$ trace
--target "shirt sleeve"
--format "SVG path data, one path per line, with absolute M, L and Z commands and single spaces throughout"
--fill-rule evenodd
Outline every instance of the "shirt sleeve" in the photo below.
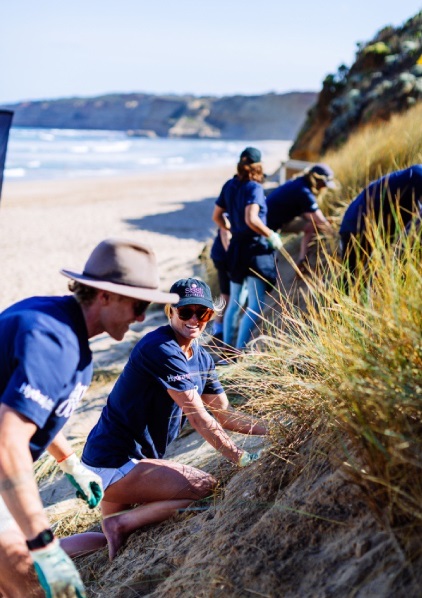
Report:
M 63 342 L 59 335 L 43 329 L 34 328 L 16 336 L 15 345 L 16 367 L 2 395 L 2 402 L 30 420 L 40 428 L 43 427 L 62 395 L 72 376 L 72 372 L 77 368 L 77 355 L 72 356 L 68 342 L 64 348 Z
M 178 347 L 176 342 L 168 342 L 157 345 L 151 346 L 147 344 L 141 347 L 139 356 L 144 367 L 149 375 L 153 377 L 163 388 L 182 392 L 196 388 L 196 384 L 189 369 L 187 359 Z
M 245 205 L 257 204 L 261 206 L 265 206 L 265 196 L 263 188 L 260 184 L 254 181 L 250 181 L 246 188 L 246 192 Z
M 314 195 L 310 189 L 304 189 L 301 199 L 301 209 L 302 213 L 314 212 L 318 210 L 319 206 Z
M 207 373 L 204 387 L 203 394 L 220 394 L 224 392 L 224 390 L 219 380 L 214 363 L 210 356 L 206 352 L 205 350 L 201 349 L 203 351 L 207 365 Z

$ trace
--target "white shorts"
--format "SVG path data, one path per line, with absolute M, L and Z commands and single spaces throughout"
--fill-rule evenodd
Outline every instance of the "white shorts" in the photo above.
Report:
M 88 465 L 82 461 L 83 465 L 88 469 L 100 476 L 102 480 L 103 486 L 104 491 L 111 485 L 126 476 L 140 461 L 136 459 L 131 459 L 126 463 L 122 466 L 118 468 L 113 468 L 95 467 Z
M 13 517 L 10 513 L 2 497 L 0 495 L 0 534 L 12 528 L 16 528 L 17 525 Z

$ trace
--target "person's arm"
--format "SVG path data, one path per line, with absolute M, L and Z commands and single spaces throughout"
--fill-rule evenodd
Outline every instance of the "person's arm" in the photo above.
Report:
M 86 597 L 83 584 L 73 563 L 63 550 L 51 531 L 49 522 L 44 512 L 41 500 L 33 473 L 32 457 L 29 448 L 30 440 L 37 429 L 35 423 L 3 403 L 0 407 L 0 493 L 8 509 L 25 536 L 28 548 L 39 582 L 47 596 L 71 595 Z
M 268 429 L 266 425 L 249 416 L 236 411 L 229 403 L 226 393 L 223 393 L 215 395 L 207 394 L 202 395 L 203 403 L 209 408 L 216 419 L 224 429 L 250 435 L 264 435 L 268 434 Z
M 253 203 L 246 206 L 245 211 L 245 221 L 248 227 L 252 229 L 255 232 L 267 238 L 269 237 L 272 231 L 263 223 L 259 215 L 259 211 L 260 207 L 257 203 Z
M 237 447 L 223 429 L 220 423 L 210 415 L 206 409 L 198 392 L 194 389 L 182 392 L 166 389 L 170 396 L 183 411 L 193 428 L 208 442 L 225 457 L 233 463 L 238 464 L 244 452 L 243 450 Z
M 282 243 L 280 235 L 265 225 L 259 216 L 259 206 L 257 203 L 253 203 L 246 206 L 245 211 L 245 221 L 248 226 L 255 232 L 265 237 L 268 241 L 270 245 L 273 249 L 280 250 L 282 247 Z
M 225 210 L 221 206 L 215 205 L 213 214 L 212 218 L 215 223 L 220 228 L 220 233 L 221 241 L 226 252 L 227 251 L 232 235 L 230 229 L 230 223 L 225 214 L 226 214 Z
M 84 500 L 90 508 L 96 507 L 102 499 L 103 495 L 102 481 L 100 477 L 84 466 L 74 452 L 71 446 L 62 432 L 59 432 L 46 450 L 55 458 L 61 470 L 63 471 L 70 482 L 76 489 L 76 496 Z
M 71 446 L 66 438 L 63 433 L 64 432 L 59 432 L 47 448 L 47 450 L 52 457 L 58 462 L 65 460 L 66 458 L 74 452 Z
M 25 417 L 3 403 L 0 407 L 0 492 L 8 509 L 28 540 L 34 538 L 41 532 L 49 527 L 49 523 L 44 511 L 33 472 L 33 464 L 29 446 L 30 440 L 37 428 L 35 424 Z
M 315 228 L 324 232 L 330 232 L 333 230 L 331 225 L 329 221 L 325 217 L 321 210 L 317 209 L 316 211 L 312 212 L 307 212 L 303 213 L 303 217 L 307 220 L 312 223 Z

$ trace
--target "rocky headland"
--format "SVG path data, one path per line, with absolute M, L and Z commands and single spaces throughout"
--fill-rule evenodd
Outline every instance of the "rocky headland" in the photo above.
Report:
M 248 96 L 204 97 L 169 95 L 151 95 L 142 93 L 122 94 L 112 94 L 99 97 L 85 98 L 72 98 L 38 101 L 28 101 L 1 107 L 14 111 L 13 125 L 27 127 L 82 129 L 125 130 L 131 135 L 150 137 L 216 138 L 227 139 L 294 139 L 298 132 L 310 107 L 316 102 L 317 92 L 292 92 L 283 94 L 270 93 L 262 95 Z

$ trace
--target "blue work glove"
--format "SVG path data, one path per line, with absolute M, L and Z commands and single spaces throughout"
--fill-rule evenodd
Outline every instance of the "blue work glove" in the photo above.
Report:
M 102 481 L 100 477 L 82 465 L 82 464 L 74 452 L 64 460 L 58 463 L 59 466 L 71 483 L 77 490 L 76 495 L 79 498 L 85 500 L 89 507 L 92 508 L 96 507 L 102 499 L 103 495 Z
M 47 598 L 86 598 L 85 590 L 81 579 L 72 561 L 60 546 L 58 540 L 55 540 L 43 548 L 31 551 L 30 554 L 33 560 L 36 573 Z
M 239 467 L 245 467 L 251 464 L 259 459 L 261 455 L 262 451 L 262 449 L 256 452 L 252 453 L 250 453 L 246 451 L 245 450 L 239 459 L 239 460 L 237 464 Z
M 274 231 L 271 231 L 271 233 L 267 239 L 271 247 L 276 250 L 280 250 L 282 248 L 283 244 L 280 235 Z

